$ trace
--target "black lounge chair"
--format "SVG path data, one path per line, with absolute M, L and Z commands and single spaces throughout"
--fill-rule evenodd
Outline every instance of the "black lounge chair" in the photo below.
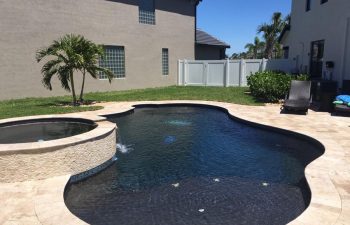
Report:
M 289 93 L 289 94 L 286 95 L 285 101 L 282 109 L 286 111 L 301 111 L 307 114 L 310 105 L 312 100 L 311 95 L 311 82 L 309 81 L 292 81 L 291 86 Z
M 350 95 L 350 80 L 343 80 L 343 84 L 340 94 L 343 95 Z M 350 107 L 345 105 L 335 105 L 335 112 L 338 113 L 350 113 Z

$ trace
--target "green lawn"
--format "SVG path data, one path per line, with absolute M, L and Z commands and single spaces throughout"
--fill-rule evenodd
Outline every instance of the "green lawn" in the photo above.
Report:
M 158 100 L 205 100 L 225 102 L 247 105 L 263 105 L 247 93 L 248 89 L 247 88 L 237 87 L 224 88 L 220 87 L 186 87 L 170 86 L 172 87 L 143 89 L 139 90 L 93 93 L 89 93 L 85 95 L 85 100 L 98 101 L 129 101 Z M 67 106 L 67 103 L 71 100 L 71 96 L 64 96 L 62 97 L 38 98 L 31 98 L 16 100 L 0 101 L 0 119 L 15 117 L 34 115 L 56 114 L 94 110 L 98 110 L 102 107 L 92 106 L 77 107 Z

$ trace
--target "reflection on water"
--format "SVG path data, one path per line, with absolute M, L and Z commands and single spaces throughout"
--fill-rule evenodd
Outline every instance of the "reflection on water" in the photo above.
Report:
M 164 144 L 171 144 L 175 142 L 176 141 L 176 137 L 174 136 L 166 136 L 164 139 Z
M 178 126 L 190 126 L 192 123 L 188 121 L 182 120 L 169 120 L 171 121 L 167 121 L 166 123 L 171 125 Z

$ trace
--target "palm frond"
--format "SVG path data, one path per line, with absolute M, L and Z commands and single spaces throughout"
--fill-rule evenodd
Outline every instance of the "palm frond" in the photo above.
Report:
M 97 71 L 106 75 L 109 81 L 109 83 L 111 83 L 115 76 L 115 75 L 110 69 L 101 67 L 96 67 L 96 69 Z
M 259 25 L 257 29 L 258 34 L 259 33 L 266 32 L 268 30 L 269 24 L 265 23 L 264 23 L 260 25 Z
M 51 80 L 54 75 L 57 74 L 61 63 L 62 63 L 62 61 L 58 59 L 54 59 L 56 60 L 51 60 L 49 61 L 42 67 L 41 72 L 43 75 L 42 84 L 43 82 L 44 87 L 45 87 L 50 90 L 52 90 Z
M 71 71 L 70 70 L 68 67 L 60 67 L 59 71 L 58 72 L 58 79 L 59 79 L 61 83 L 61 87 L 65 89 L 66 91 L 70 92 L 71 90 L 70 85 L 69 87 L 70 75 Z
M 254 44 L 250 43 L 246 44 L 244 48 L 246 49 L 250 49 L 254 47 Z

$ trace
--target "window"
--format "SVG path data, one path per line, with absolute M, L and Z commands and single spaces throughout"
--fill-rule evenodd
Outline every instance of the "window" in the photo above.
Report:
M 162 50 L 162 74 L 165 75 L 169 75 L 169 53 L 168 49 L 164 48 Z
M 311 9 L 311 0 L 306 0 L 306 11 L 310 11 Z
M 125 52 L 124 47 L 120 46 L 105 46 L 105 57 L 101 58 L 99 63 L 101 67 L 107 68 L 108 69 L 112 71 L 114 75 L 114 78 L 124 78 L 125 76 Z M 104 73 L 100 73 L 99 76 L 100 79 L 107 79 L 107 77 Z
M 329 1 L 327 0 L 321 0 L 321 4 L 323 4 Z
M 288 59 L 289 57 L 289 46 L 285 46 L 284 48 L 283 46 L 283 57 L 284 59 Z
M 139 0 L 139 23 L 146 24 L 155 25 L 155 7 L 154 0 Z

